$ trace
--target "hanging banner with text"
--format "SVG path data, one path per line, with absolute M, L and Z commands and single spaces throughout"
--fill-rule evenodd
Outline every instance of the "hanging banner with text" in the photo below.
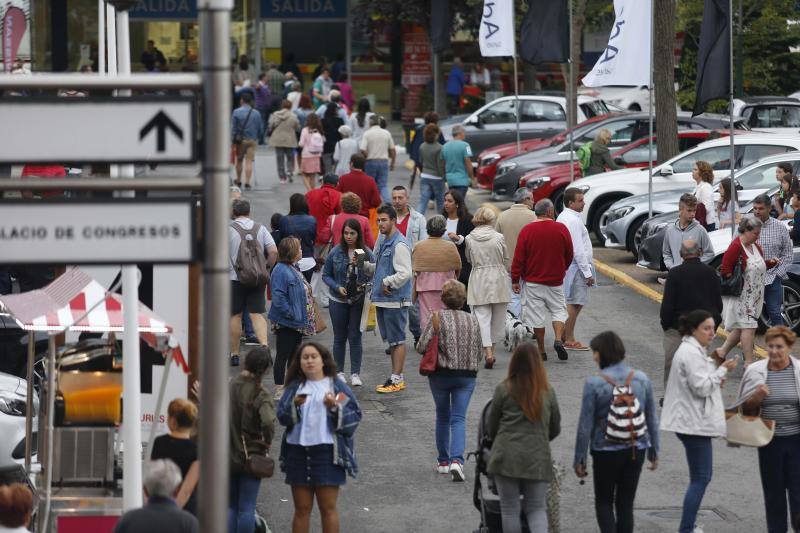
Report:
M 485 0 L 479 31 L 479 43 L 482 57 L 510 56 L 515 56 L 514 5 L 514 0 Z
M 160 20 L 196 19 L 198 12 L 197 0 L 138 0 L 129 11 L 129 17 L 133 20 L 141 19 Z
M 26 31 L 26 20 L 24 11 L 18 7 L 9 7 L 6 12 L 2 20 L 2 49 L 4 69 L 5 72 L 11 72 L 15 60 L 23 37 Z
M 284 19 L 346 19 L 348 10 L 347 0 L 260 0 L 261 12 L 260 17 L 265 20 Z
M 432 61 L 430 43 L 427 33 L 422 26 L 406 24 L 404 28 L 403 37 L 403 53 L 402 76 L 401 81 L 403 86 L 406 90 L 401 119 L 405 123 L 413 123 L 414 119 L 420 115 L 420 106 L 425 88 L 432 78 Z

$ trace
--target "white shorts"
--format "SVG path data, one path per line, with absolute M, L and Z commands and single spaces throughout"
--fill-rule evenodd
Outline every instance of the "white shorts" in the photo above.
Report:
M 564 294 L 564 285 L 550 286 L 533 283 L 525 282 L 522 291 L 522 322 L 532 328 L 545 328 L 547 324 L 547 314 L 549 314 L 552 322 L 566 322 L 568 316 Z
M 589 288 L 586 283 L 586 279 L 583 274 L 577 266 L 572 265 L 567 271 L 564 281 L 565 300 L 567 304 L 584 306 L 588 300 L 588 294 Z

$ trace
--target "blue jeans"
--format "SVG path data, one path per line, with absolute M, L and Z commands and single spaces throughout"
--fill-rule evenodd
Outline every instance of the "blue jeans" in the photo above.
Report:
M 364 299 L 354 304 L 341 303 L 330 299 L 329 304 L 329 309 L 334 336 L 333 345 L 333 355 L 339 372 L 344 372 L 346 351 L 348 340 L 350 345 L 350 367 L 352 375 L 360 373 L 363 352 L 362 343 L 362 334 L 360 330 L 361 317 Z
M 696 517 L 706 489 L 712 478 L 712 445 L 710 437 L 681 434 L 679 432 L 678 437 L 684 445 L 690 476 L 690 483 L 684 498 L 682 515 L 680 524 L 679 533 L 690 533 L 694 530 Z
M 408 307 L 408 316 L 409 330 L 412 334 L 415 340 L 415 344 L 421 335 L 420 320 L 420 315 L 419 302 L 417 301 Z
M 242 310 L 242 327 L 246 338 L 254 337 L 255 333 L 252 322 L 246 304 L 245 305 Z
M 770 321 L 771 326 L 785 325 L 783 319 L 781 312 L 783 295 L 781 279 L 776 277 L 771 284 L 766 285 L 764 293 L 764 302 Z
M 466 186 L 450 186 L 447 188 L 451 191 L 458 191 L 462 196 L 462 198 L 466 199 L 466 196 L 468 191 L 468 187 Z
M 433 199 L 436 203 L 437 214 L 443 211 L 445 187 L 445 183 L 444 179 L 440 179 L 420 178 L 420 201 L 418 211 L 424 215 L 427 212 L 429 201 Z
M 256 502 L 261 483 L 261 479 L 242 473 L 231 473 L 229 484 L 228 533 L 254 533 L 255 527 L 255 518 Z
M 383 202 L 386 203 L 391 203 L 391 194 L 388 187 L 389 168 L 389 164 L 388 160 L 376 159 L 368 159 L 366 163 L 364 172 L 375 180 Z
M 800 434 L 790 436 L 775 436 L 769 444 L 758 449 L 759 467 L 765 503 L 767 527 L 768 533 L 785 533 L 787 529 L 787 492 L 788 494 L 788 516 L 795 517 L 800 515 L 800 458 L 797 453 L 800 448 Z
M 429 376 L 429 384 L 436 407 L 436 424 L 435 437 L 439 462 L 448 462 L 457 461 L 464 464 L 465 432 L 465 422 L 467 409 L 476 383 L 476 377 L 449 376 L 433 374 Z

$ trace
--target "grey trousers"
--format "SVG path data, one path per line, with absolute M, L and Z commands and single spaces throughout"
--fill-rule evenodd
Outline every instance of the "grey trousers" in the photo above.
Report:
M 664 332 L 662 343 L 665 361 L 663 381 L 665 390 L 669 376 L 674 355 L 682 341 L 682 337 L 678 331 L 674 329 L 669 329 Z
M 500 500 L 503 533 L 521 533 L 520 512 L 521 512 L 520 495 L 523 496 L 522 504 L 530 533 L 548 533 L 548 522 L 546 508 L 546 494 L 549 482 L 545 481 L 538 481 L 507 477 L 499 475 L 494 476 Z
M 294 161 L 293 148 L 277 147 L 275 149 L 276 154 L 278 175 L 281 180 L 285 180 L 294 173 Z

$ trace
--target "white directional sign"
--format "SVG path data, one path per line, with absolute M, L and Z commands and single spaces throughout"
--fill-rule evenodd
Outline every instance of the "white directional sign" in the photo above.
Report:
M 196 160 L 195 113 L 194 99 L 189 97 L 61 98 L 32 98 L 0 99 L 0 163 L 49 163 L 88 162 L 131 163 L 166 162 L 190 162 Z
M 187 263 L 194 260 L 195 243 L 193 205 L 193 200 L 134 200 L 117 199 L 108 202 L 72 200 L 68 201 L 4 202 L 0 212 L 0 263 L 20 264 L 31 263 L 80 264 L 173 263 Z

